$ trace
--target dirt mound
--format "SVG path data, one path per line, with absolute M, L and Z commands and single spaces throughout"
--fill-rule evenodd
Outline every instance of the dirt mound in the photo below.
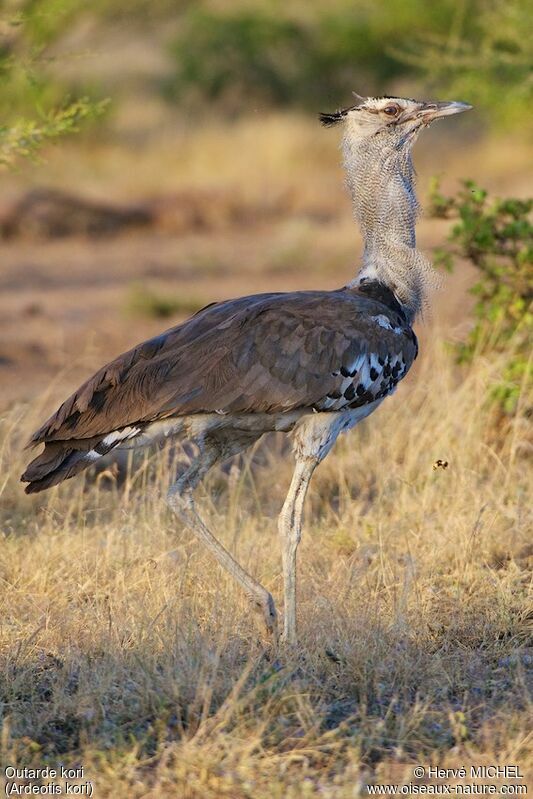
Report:
M 175 234 L 197 231 L 223 230 L 253 225 L 279 218 L 289 213 L 303 213 L 319 222 L 332 216 L 329 209 L 300 208 L 290 192 L 282 192 L 267 199 L 249 199 L 237 191 L 209 189 L 186 189 L 178 193 L 146 199 L 131 205 L 123 205 L 85 199 L 74 194 L 54 189 L 40 188 L 29 191 L 4 207 L 0 214 L 0 237 L 4 239 L 17 237 L 42 240 L 75 236 L 98 237 L 114 237 L 131 229 L 152 227 Z
M 92 201 L 61 191 L 50 189 L 35 189 L 26 193 L 4 212 L 3 217 L 0 221 L 0 231 L 3 238 L 22 237 L 45 239 L 81 235 L 100 237 L 114 235 L 127 228 L 149 225 L 152 221 L 151 210 L 141 207 L 122 207 L 103 202 Z

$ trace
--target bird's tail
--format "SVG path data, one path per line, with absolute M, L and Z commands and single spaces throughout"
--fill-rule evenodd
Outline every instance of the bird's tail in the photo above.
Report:
M 40 492 L 74 476 L 97 461 L 113 447 L 99 447 L 97 442 L 91 441 L 89 446 L 87 441 L 67 440 L 69 441 L 60 441 L 46 442 L 44 451 L 31 461 L 21 477 L 21 481 L 29 484 L 24 488 L 27 494 Z

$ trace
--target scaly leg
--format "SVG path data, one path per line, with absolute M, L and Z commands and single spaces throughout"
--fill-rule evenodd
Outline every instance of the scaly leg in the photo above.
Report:
M 306 415 L 297 425 L 294 432 L 295 469 L 290 488 L 279 518 L 279 530 L 281 539 L 285 603 L 284 626 L 283 638 L 287 644 L 296 644 L 296 580 L 297 550 L 301 536 L 302 520 L 304 503 L 311 478 L 316 467 L 329 452 L 339 434 L 353 426 L 353 416 L 339 412 Z
M 201 449 L 200 455 L 195 459 L 185 473 L 170 487 L 167 498 L 168 505 L 206 546 L 221 565 L 234 577 L 244 590 L 255 609 L 261 611 L 268 633 L 276 640 L 277 634 L 277 616 L 273 597 L 264 587 L 242 568 L 227 550 L 215 537 L 202 520 L 196 511 L 193 494 L 194 490 L 212 466 L 217 462 L 240 452 L 258 438 L 257 434 L 233 434 L 231 438 L 218 439 L 207 435 L 200 445 Z
M 279 533 L 281 538 L 284 587 L 284 627 L 283 638 L 285 643 L 296 644 L 296 562 L 297 550 L 301 537 L 302 520 L 304 503 L 310 481 L 318 460 L 310 459 L 297 460 L 289 491 L 278 520 Z

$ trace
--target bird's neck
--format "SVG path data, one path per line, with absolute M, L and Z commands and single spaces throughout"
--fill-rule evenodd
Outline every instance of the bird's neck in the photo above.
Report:
M 377 280 L 392 290 L 409 318 L 413 320 L 423 306 L 428 274 L 432 271 L 426 259 L 416 248 L 415 226 L 418 213 L 418 204 L 415 192 L 414 173 L 410 150 L 389 148 L 384 148 L 379 135 L 370 139 L 354 140 L 347 136 L 343 142 L 344 162 L 347 174 L 347 183 L 353 200 L 354 216 L 360 227 L 364 242 L 363 264 L 352 285 L 357 285 L 364 280 Z

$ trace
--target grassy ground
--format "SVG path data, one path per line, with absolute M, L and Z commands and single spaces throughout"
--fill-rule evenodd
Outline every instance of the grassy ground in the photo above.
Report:
M 437 762 L 446 767 L 518 763 L 525 774 L 532 767 L 530 678 L 533 655 L 530 612 L 531 514 L 527 499 L 526 430 L 519 414 L 495 439 L 485 395 L 502 364 L 480 359 L 459 375 L 438 331 L 433 329 L 416 374 L 370 419 L 343 440 L 315 476 L 300 555 L 300 648 L 295 652 L 268 652 L 240 591 L 168 513 L 161 499 L 173 459 L 149 454 L 120 488 L 106 475 L 94 481 L 75 480 L 36 498 L 24 498 L 16 478 L 24 462 L 19 445 L 43 414 L 40 404 L 12 406 L 1 418 L 2 534 L 0 553 L 0 701 L 4 720 L 0 754 L 4 765 L 84 764 L 84 779 L 92 780 L 96 797 L 284 798 L 314 796 L 341 798 L 367 794 L 366 783 L 413 782 L 412 766 Z M 280 600 L 281 584 L 275 519 L 290 477 L 290 459 L 275 439 L 229 470 L 212 473 L 199 501 L 223 541 Z M 448 468 L 432 468 L 437 458 L 448 462 Z
M 122 110 L 111 140 L 66 146 L 47 164 L 5 178 L 3 201 L 32 186 L 52 186 L 93 198 L 136 203 L 177 193 L 204 196 L 207 222 L 202 229 L 173 228 L 174 222 L 109 238 L 34 239 L 29 235 L 3 241 L 0 283 L 0 744 L 2 765 L 82 764 L 97 797 L 178 797 L 182 799 L 299 799 L 306 796 L 346 799 L 366 793 L 365 783 L 412 782 L 414 764 L 438 763 L 450 767 L 518 763 L 524 773 L 532 768 L 530 683 L 532 660 L 530 581 L 532 557 L 527 432 L 520 407 L 508 426 L 495 428 L 485 398 L 504 367 L 498 358 L 478 359 L 460 371 L 445 343 L 467 330 L 472 270 L 462 263 L 436 298 L 434 322 L 420 327 L 421 355 L 406 381 L 375 415 L 339 443 L 314 478 L 300 553 L 300 648 L 293 653 L 268 651 L 241 593 L 167 511 L 162 500 L 173 464 L 170 456 L 149 454 L 120 486 L 111 471 L 96 479 L 76 479 L 46 494 L 27 498 L 17 480 L 28 455 L 20 450 L 28 435 L 70 390 L 107 359 L 167 326 L 199 304 L 252 291 L 336 287 L 351 279 L 360 255 L 332 133 L 301 117 L 258 114 L 235 125 L 176 126 L 142 105 Z M 290 480 L 291 460 L 281 440 L 272 439 L 230 469 L 212 473 L 198 500 L 226 546 L 281 599 L 280 561 L 275 519 Z M 489 142 L 457 137 L 457 129 L 422 140 L 417 156 L 422 196 L 431 175 L 445 168 L 447 191 L 459 177 L 472 177 L 497 193 L 524 194 L 526 147 Z M 445 240 L 449 223 L 423 219 L 419 241 L 426 251 Z M 224 213 L 234 203 L 245 209 L 266 209 L 266 215 Z M 133 137 L 141 117 L 153 127 Z M 164 322 L 158 309 L 170 305 L 173 318 Z

